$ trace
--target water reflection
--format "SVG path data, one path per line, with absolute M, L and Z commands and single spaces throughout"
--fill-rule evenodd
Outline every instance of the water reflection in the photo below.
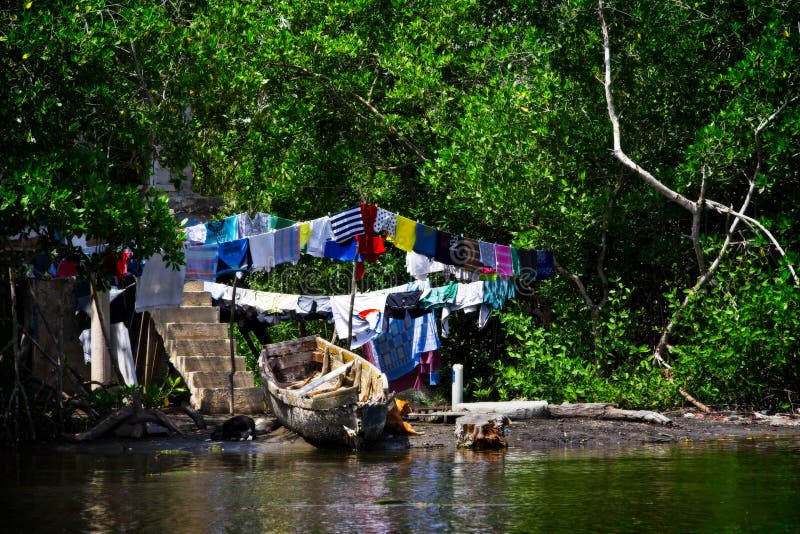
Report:
M 540 532 L 563 531 L 665 532 L 746 530 L 765 531 L 797 531 L 800 519 L 796 498 L 800 468 L 800 441 L 748 441 L 618 450 L 571 450 L 482 452 L 431 450 L 385 453 L 343 453 L 310 449 L 223 453 L 145 453 L 108 455 L 50 454 L 0 456 L 0 497 L 5 532 L 62 531 L 101 532 L 153 531 L 210 532 Z

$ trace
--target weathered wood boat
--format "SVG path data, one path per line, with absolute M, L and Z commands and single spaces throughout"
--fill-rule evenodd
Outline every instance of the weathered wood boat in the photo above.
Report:
M 335 345 L 317 336 L 310 336 L 289 341 L 264 346 L 259 359 L 259 367 L 269 406 L 279 422 L 315 446 L 330 448 L 361 448 L 380 437 L 385 426 L 387 412 L 394 399 L 388 393 L 387 377 L 375 366 L 358 355 Z

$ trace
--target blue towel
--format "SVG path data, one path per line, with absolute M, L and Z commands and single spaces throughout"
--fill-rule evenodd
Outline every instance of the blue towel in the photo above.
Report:
M 233 241 L 225 242 L 219 244 L 218 254 L 217 275 L 230 274 L 239 271 L 248 270 L 251 264 L 249 252 L 249 242 L 247 238 L 244 238 Z
M 417 222 L 416 229 L 416 237 L 413 248 L 414 252 L 425 255 L 429 257 L 434 257 L 436 253 L 437 239 L 437 230 Z
M 341 244 L 335 241 L 330 240 L 325 242 L 324 247 L 323 257 L 342 262 L 354 261 L 356 259 L 357 247 L 356 239 L 352 239 L 345 243 Z

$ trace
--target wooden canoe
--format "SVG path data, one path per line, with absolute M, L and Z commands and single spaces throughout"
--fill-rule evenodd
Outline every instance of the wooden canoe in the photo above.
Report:
M 280 423 L 301 436 L 310 443 L 318 447 L 359 449 L 380 437 L 385 425 L 387 412 L 393 400 L 389 394 L 387 378 L 378 368 L 358 355 L 328 342 L 316 335 L 264 346 L 259 359 L 259 369 L 271 410 Z

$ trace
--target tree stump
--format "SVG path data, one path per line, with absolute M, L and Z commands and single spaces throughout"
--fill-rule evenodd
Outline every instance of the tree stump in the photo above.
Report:
M 507 447 L 507 441 L 505 437 L 505 430 L 510 421 L 507 417 L 499 414 L 471 414 L 457 418 L 455 425 L 455 433 L 457 440 L 457 448 L 465 448 L 478 450 L 485 449 L 501 449 Z

